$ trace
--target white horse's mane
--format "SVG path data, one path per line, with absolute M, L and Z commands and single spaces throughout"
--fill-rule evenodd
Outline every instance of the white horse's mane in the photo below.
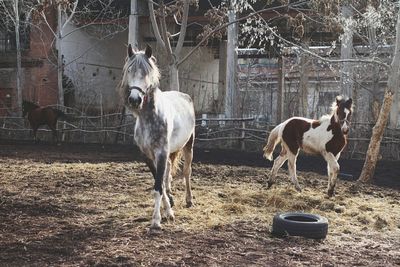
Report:
M 154 88 L 159 86 L 159 82 L 161 74 L 157 66 L 154 62 L 155 59 L 152 57 L 148 59 L 143 50 L 135 53 L 135 55 L 131 57 L 127 56 L 125 62 L 123 69 L 123 75 L 120 86 L 120 90 L 125 90 L 128 84 L 128 71 L 131 67 L 133 71 L 137 71 L 138 69 L 142 70 L 144 75 L 149 77 L 150 83 L 150 87 Z

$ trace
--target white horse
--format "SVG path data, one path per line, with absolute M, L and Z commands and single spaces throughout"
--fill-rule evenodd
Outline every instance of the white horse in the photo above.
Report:
M 192 204 L 192 196 L 190 182 L 193 151 L 195 120 L 195 116 L 193 103 L 189 95 L 175 91 L 163 92 L 158 88 L 159 84 L 160 74 L 150 46 L 146 47 L 145 51 L 135 51 L 129 44 L 127 58 L 123 70 L 123 76 L 120 86 L 120 92 L 126 106 L 132 111 L 136 118 L 134 139 L 146 158 L 146 162 L 155 180 L 154 189 L 155 204 L 150 229 L 161 229 L 161 217 L 160 208 L 162 199 L 166 218 L 174 221 L 174 214 L 172 208 L 174 203 L 171 194 L 171 179 L 178 164 L 182 153 L 184 158 L 183 174 L 186 185 L 186 204 L 189 208 Z
M 273 151 L 279 142 L 282 148 L 279 157 L 275 158 L 268 184 L 269 188 L 274 183 L 276 175 L 280 167 L 288 160 L 289 175 L 297 190 L 301 192 L 301 188 L 298 182 L 296 172 L 296 161 L 300 148 L 307 153 L 322 155 L 327 162 L 327 166 L 329 178 L 327 196 L 333 196 L 338 172 L 340 167 L 338 161 L 341 153 L 347 142 L 347 135 L 349 131 L 351 114 L 353 110 L 352 105 L 352 99 L 344 100 L 340 95 L 332 105 L 332 114 L 323 116 L 320 120 L 315 120 L 299 117 L 292 117 L 278 125 L 272 130 L 268 138 L 268 141 L 264 148 L 264 157 L 272 162 Z

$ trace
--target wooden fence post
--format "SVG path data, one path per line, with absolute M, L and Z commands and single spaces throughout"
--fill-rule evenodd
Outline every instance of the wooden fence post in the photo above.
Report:
M 245 135 L 246 121 L 243 120 L 242 123 L 241 139 L 241 150 L 244 151 L 245 149 Z

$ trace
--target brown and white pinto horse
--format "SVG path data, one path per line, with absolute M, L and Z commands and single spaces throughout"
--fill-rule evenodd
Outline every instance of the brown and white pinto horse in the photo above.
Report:
M 300 148 L 307 153 L 316 154 L 321 154 L 327 162 L 328 174 L 329 175 L 327 196 L 333 196 L 338 172 L 340 167 L 338 161 L 340 154 L 347 142 L 347 135 L 349 131 L 351 114 L 352 114 L 352 99 L 344 100 L 342 96 L 338 96 L 332 106 L 332 114 L 323 116 L 318 120 L 314 120 L 301 117 L 292 117 L 278 125 L 272 130 L 268 138 L 268 141 L 264 148 L 264 157 L 272 162 L 273 156 L 273 152 L 277 144 L 280 143 L 282 148 L 279 156 L 275 159 L 267 187 L 271 187 L 275 180 L 279 168 L 288 160 L 289 175 L 297 190 L 301 192 L 301 188 L 298 182 L 296 174 L 296 160 Z

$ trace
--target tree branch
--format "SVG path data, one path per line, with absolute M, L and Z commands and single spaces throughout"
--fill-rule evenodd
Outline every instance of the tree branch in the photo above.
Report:
M 57 35 L 54 31 L 50 25 L 44 12 L 45 11 L 41 11 L 40 13 L 44 21 L 54 36 L 56 39 L 57 37 Z
M 5 16 L 9 17 L 9 18 L 12 22 L 14 24 L 16 23 L 13 13 L 12 15 L 8 8 L 5 4 L 4 1 L 2 1 L 0 2 L 4 9 L 5 15 Z M 13 6 L 14 13 L 15 15 L 15 9 Z
M 280 6 L 263 9 L 252 13 L 248 15 L 231 22 L 226 23 L 219 26 L 207 34 L 198 44 L 181 59 L 177 62 L 178 67 L 180 65 L 190 57 L 203 43 L 205 43 L 212 34 L 221 30 L 232 24 L 242 21 L 262 13 L 270 11 L 281 8 L 287 7 L 287 5 L 282 5 Z
M 162 15 L 160 23 L 161 25 L 161 34 L 164 40 L 166 52 L 169 57 L 173 55 L 172 49 L 171 47 L 170 40 L 168 36 L 168 32 L 166 22 L 165 10 L 165 6 L 163 1 L 160 2 L 162 2 L 160 7 Z
M 62 26 L 60 24 L 59 26 L 61 29 L 65 27 L 65 26 L 69 24 L 69 23 L 72 19 L 76 11 L 77 6 L 78 2 L 78 0 L 76 0 L 74 3 L 74 5 L 70 15 L 67 19 Z M 61 37 L 63 37 L 62 35 Z
M 153 1 L 148 0 L 149 15 L 154 33 L 155 36 L 157 41 L 162 47 L 165 51 L 166 47 L 165 44 L 161 37 L 158 25 L 156 20 L 154 8 L 153 3 Z
M 186 33 L 188 16 L 189 8 L 189 0 L 185 0 L 184 4 L 183 13 L 182 24 L 181 22 L 180 33 L 179 37 L 175 50 L 175 55 L 179 55 L 183 46 L 184 41 Z
M 333 63 L 343 63 L 347 62 L 360 63 L 377 64 L 382 66 L 386 68 L 386 69 L 390 69 L 390 66 L 384 62 L 371 59 L 331 59 L 325 58 L 317 54 L 306 49 L 301 46 L 294 43 L 284 38 L 275 32 L 268 24 L 265 20 L 265 19 L 260 16 L 261 20 L 265 23 L 265 25 L 267 28 L 272 34 L 274 36 L 285 43 L 295 47 L 303 52 L 304 52 L 310 55 L 326 62 Z

